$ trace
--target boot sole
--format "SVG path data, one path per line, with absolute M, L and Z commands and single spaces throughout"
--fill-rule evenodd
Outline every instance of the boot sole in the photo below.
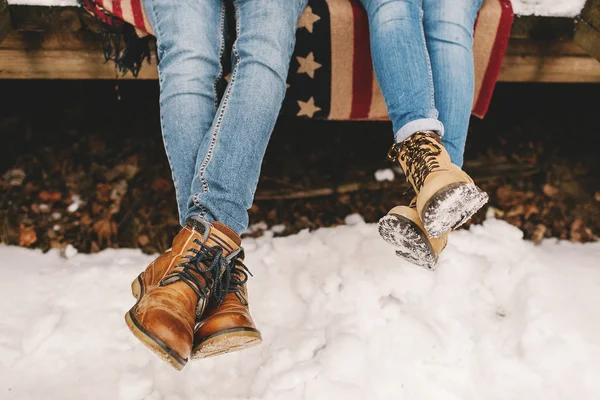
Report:
M 159 339 L 144 329 L 142 325 L 137 320 L 133 314 L 133 307 L 125 316 L 125 320 L 128 327 L 135 337 L 160 358 L 178 370 L 181 371 L 187 363 L 187 359 L 182 358 Z M 138 300 L 141 298 L 143 287 L 140 274 L 132 283 L 131 288 L 133 296 Z
M 398 248 L 396 255 L 411 263 L 415 264 L 430 270 L 435 270 L 435 268 L 438 258 L 433 248 L 424 231 L 410 219 L 401 215 L 395 214 L 389 214 L 380 219 L 378 224 L 380 236 L 388 243 Z
M 241 350 L 259 345 L 262 341 L 262 336 L 258 330 L 251 328 L 235 328 L 233 329 L 221 331 L 209 336 L 194 347 L 191 358 L 194 359 L 200 359 Z M 142 274 L 140 274 L 131 284 L 132 295 L 137 299 L 141 297 L 143 290 Z M 161 354 L 165 352 L 170 354 L 167 346 L 161 344 Z
M 438 238 L 449 231 L 458 228 L 467 221 L 482 207 L 486 204 L 489 198 L 487 194 L 480 189 L 473 183 L 454 183 L 441 189 L 432 196 L 425 204 L 421 212 L 421 219 L 428 234 L 434 238 Z
M 242 327 L 240 328 L 234 328 L 221 331 L 208 336 L 195 346 L 192 352 L 191 359 L 201 359 L 228 353 L 238 351 L 256 346 L 262 343 L 262 337 L 259 331 L 253 328 Z

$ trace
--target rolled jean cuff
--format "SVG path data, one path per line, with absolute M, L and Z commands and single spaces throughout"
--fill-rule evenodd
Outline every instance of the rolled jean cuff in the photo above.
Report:
M 401 127 L 395 134 L 395 142 L 399 143 L 405 140 L 411 136 L 415 133 L 421 131 L 434 131 L 442 137 L 444 133 L 444 127 L 441 121 L 433 118 L 422 118 L 410 122 Z

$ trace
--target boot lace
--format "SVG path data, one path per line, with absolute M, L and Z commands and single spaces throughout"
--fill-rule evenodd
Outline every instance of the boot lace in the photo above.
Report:
M 436 158 L 442 151 L 441 147 L 435 140 L 431 140 L 433 134 L 425 133 L 419 133 L 403 142 L 394 144 L 388 154 L 389 159 L 394 162 L 399 159 L 407 164 L 405 173 L 407 180 L 411 180 L 416 189 L 422 187 L 428 174 L 440 166 Z
M 171 273 L 164 278 L 160 285 L 164 286 L 179 281 L 186 283 L 200 297 L 205 299 L 212 297 L 216 300 L 217 304 L 221 304 L 227 294 L 230 283 L 236 279 L 232 277 L 232 272 L 239 264 L 243 265 L 239 259 L 239 255 L 241 251 L 233 258 L 229 260 L 224 255 L 224 249 L 218 245 L 210 247 L 206 245 L 198 239 L 193 239 L 198 248 L 192 247 L 187 250 L 189 254 L 183 257 L 184 261 L 180 262 Z M 203 278 L 204 284 L 200 281 L 199 276 Z
M 233 262 L 234 264 L 230 276 L 229 284 L 228 289 L 228 293 L 234 293 L 238 298 L 243 305 L 247 306 L 248 304 L 246 299 L 244 295 L 245 293 L 245 289 L 244 285 L 248 282 L 249 276 L 253 276 L 249 269 L 245 266 L 241 260 L 244 257 L 242 252 Z

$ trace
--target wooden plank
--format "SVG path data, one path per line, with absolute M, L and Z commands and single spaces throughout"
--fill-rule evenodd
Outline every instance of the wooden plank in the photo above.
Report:
M 600 63 L 588 56 L 587 52 L 569 40 L 563 40 L 547 42 L 543 41 L 521 40 L 512 39 L 508 46 L 501 70 L 500 80 L 507 82 L 569 82 L 573 83 L 584 82 L 600 82 Z
M 600 0 L 587 0 L 583 10 L 582 11 L 581 18 L 586 21 L 586 22 L 597 30 L 600 30 Z
M 64 33 L 18 32 L 13 31 L 9 36 L 0 46 L 0 79 L 132 79 L 131 73 L 124 77 L 118 72 L 112 62 L 105 63 L 100 39 L 98 35 L 91 32 Z M 152 65 L 144 65 L 137 79 L 157 79 L 156 63 Z
M 596 29 L 592 26 L 582 19 L 578 19 L 576 26 L 574 41 L 576 43 L 583 49 L 587 51 L 590 55 L 600 62 L 600 31 Z
M 600 61 L 600 0 L 588 0 L 581 15 L 576 20 L 574 42 L 587 51 L 590 55 Z
M 31 31 L 73 32 L 77 31 L 82 29 L 82 19 L 83 15 L 77 7 L 55 7 L 33 6 L 23 6 L 13 5 L 11 8 L 11 19 L 14 30 Z
M 0 45 L 11 31 L 11 24 L 10 17 L 7 0 L 0 0 Z
M 572 39 L 574 31 L 574 22 L 573 18 L 559 17 L 519 16 L 515 16 L 511 30 L 510 38 L 524 39 L 543 40 L 547 41 L 561 39 Z
M 528 56 L 512 56 L 508 55 L 504 59 L 500 74 L 499 80 L 505 82 L 534 82 L 577 83 L 600 83 L 600 63 L 596 60 L 590 57 L 576 57 L 570 56 L 550 57 Z
M 76 7 L 53 7 L 18 5 L 12 5 L 11 10 L 13 29 L 27 31 L 76 31 L 82 29 L 83 24 L 86 28 L 98 32 L 100 24 L 92 16 Z M 511 37 L 520 38 L 545 39 L 557 39 L 572 38 L 573 34 L 574 23 L 572 18 L 528 16 L 515 16 L 511 32 Z M 81 21 L 74 21 L 78 14 Z
M 48 33 L 36 32 L 17 32 L 13 31 L 0 46 L 0 79 L 99 79 L 132 78 L 130 74 L 122 78 L 112 63 L 104 63 L 101 42 L 97 34 L 85 31 Z M 600 82 L 600 63 L 587 55 L 586 51 L 567 40 L 549 42 L 523 39 L 512 39 L 507 50 L 500 76 L 500 81 L 519 82 Z M 142 67 L 139 79 L 157 79 L 155 64 Z

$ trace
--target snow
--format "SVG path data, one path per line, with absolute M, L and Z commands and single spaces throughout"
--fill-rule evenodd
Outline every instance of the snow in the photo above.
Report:
M 512 0 L 513 11 L 517 15 L 525 16 L 526 15 L 548 16 L 559 17 L 573 17 L 580 14 L 585 4 L 586 0 Z
M 376 171 L 375 174 L 375 179 L 380 182 L 383 181 L 393 181 L 395 177 L 393 170 L 388 168 L 389 169 L 381 169 Z
M 68 259 L 74 257 L 78 252 L 78 251 L 73 245 L 69 244 L 63 249 L 63 250 L 61 254 L 64 257 Z
M 345 217 L 344 222 L 347 225 L 356 225 L 361 224 L 365 222 L 363 218 L 360 214 L 355 213 L 349 215 Z
M 284 232 L 286 228 L 286 226 L 282 224 L 278 224 L 280 225 L 275 225 L 271 227 L 271 231 L 276 234 L 280 234 Z
M 83 203 L 79 195 L 74 195 L 71 197 L 72 203 L 67 207 L 67 211 L 71 213 L 72 213 L 76 212 Z
M 528 15 L 551 16 L 572 17 L 577 15 L 581 12 L 586 0 L 512 0 L 513 9 L 516 15 Z M 8 0 L 9 4 L 33 5 L 50 6 L 77 6 L 77 0 Z
M 0 294 L 0 398 L 5 399 L 129 399 L 136 400 L 231 399 L 420 399 L 496 399 L 593 400 L 600 394 L 600 273 L 600 243 L 578 244 L 548 240 L 537 246 L 523 240 L 520 230 L 492 218 L 480 226 L 452 233 L 436 273 L 405 263 L 394 255 L 393 249 L 378 237 L 376 225 L 362 223 L 277 238 L 271 235 L 245 241 L 248 266 L 254 274 L 249 286 L 252 312 L 265 340 L 260 347 L 191 363 L 180 373 L 163 363 L 132 337 L 122 318 L 134 302 L 128 287 L 134 278 L 153 258 L 133 249 L 108 250 L 92 255 L 78 254 L 67 260 L 56 251 L 45 254 L 21 248 L 0 246 Z
M 264 221 L 260 221 L 260 222 L 250 225 L 247 229 L 245 233 L 247 234 L 251 234 L 257 232 L 263 231 L 267 231 L 268 230 L 268 226 L 266 222 Z

